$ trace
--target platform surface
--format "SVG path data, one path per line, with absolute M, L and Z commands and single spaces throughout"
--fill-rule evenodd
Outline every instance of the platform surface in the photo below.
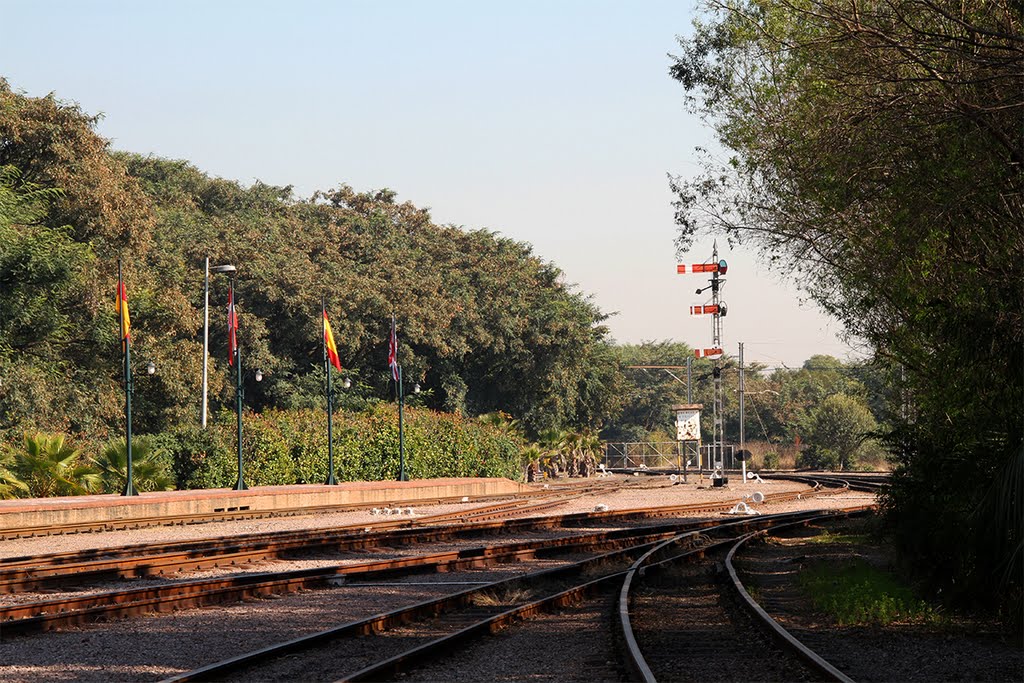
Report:
M 129 497 L 111 494 L 33 499 L 0 500 L 0 531 L 48 525 L 143 519 L 154 517 L 211 513 L 236 510 L 274 510 L 288 508 L 327 506 L 379 505 L 393 503 L 412 503 L 443 498 L 512 495 L 532 488 L 505 478 L 444 478 L 407 481 L 344 482 L 336 485 L 310 484 L 254 487 L 244 491 L 229 489 L 209 489 L 151 492 Z

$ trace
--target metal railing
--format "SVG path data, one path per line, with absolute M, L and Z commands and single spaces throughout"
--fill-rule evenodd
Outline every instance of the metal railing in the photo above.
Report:
M 622 443 L 606 443 L 603 463 L 606 468 L 670 469 L 708 471 L 712 471 L 719 468 L 730 469 L 738 469 L 741 463 L 735 458 L 735 445 L 723 445 L 721 453 L 712 445 L 701 445 L 698 452 L 697 444 L 693 442 L 626 442 Z

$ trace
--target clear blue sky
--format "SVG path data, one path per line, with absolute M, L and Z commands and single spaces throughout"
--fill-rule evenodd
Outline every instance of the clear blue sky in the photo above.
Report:
M 490 229 L 531 244 L 612 317 L 610 327 L 618 342 L 675 339 L 697 346 L 710 346 L 710 320 L 687 316 L 698 280 L 675 275 L 674 229 L 667 175 L 696 173 L 694 146 L 711 144 L 711 133 L 683 109 L 683 89 L 666 74 L 678 35 L 689 32 L 694 11 L 690 1 L 520 0 L 499 2 L 338 0 L 333 2 L 0 0 L 0 18 L 9 27 L 0 46 L 0 73 L 16 90 L 78 102 L 86 112 L 104 114 L 98 130 L 118 149 L 191 161 L 203 171 L 248 185 L 255 181 L 293 186 L 299 197 L 346 182 L 359 191 L 390 186 L 402 199 L 430 208 L 435 222 Z M 838 330 L 814 309 L 798 307 L 796 290 L 765 271 L 751 255 L 723 250 L 731 265 L 726 290 L 725 348 L 732 354 L 743 340 L 746 359 L 795 366 L 815 352 L 846 357 L 850 350 L 833 335 Z M 703 261 L 711 255 L 709 241 L 684 260 Z

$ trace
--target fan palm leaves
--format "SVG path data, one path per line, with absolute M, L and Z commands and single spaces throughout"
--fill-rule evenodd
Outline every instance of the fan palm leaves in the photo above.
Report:
M 0 446 L 0 499 L 16 498 L 19 493 L 28 493 L 28 486 L 18 478 L 14 471 L 15 454 L 12 451 Z
M 556 476 L 560 468 L 565 470 L 566 464 L 565 452 L 566 446 L 566 432 L 558 429 L 551 428 L 541 431 L 538 435 L 538 443 L 544 454 L 544 458 L 546 467 L 552 476 Z
M 520 459 L 521 465 L 526 469 L 526 481 L 531 482 L 537 478 L 538 469 L 542 466 L 542 460 L 545 454 L 543 449 L 537 443 L 532 443 L 520 448 Z
M 501 433 L 520 439 L 522 438 L 522 430 L 519 422 L 506 413 L 499 411 L 492 412 L 480 415 L 476 418 L 479 423 L 492 428 Z
M 79 451 L 66 442 L 66 435 L 38 433 L 25 436 L 23 452 L 15 454 L 14 473 L 26 486 L 28 495 L 32 497 L 42 497 L 86 494 L 94 491 L 100 486 L 100 475 L 81 459 Z
M 143 436 L 133 440 L 132 454 L 133 484 L 138 491 L 144 492 L 175 489 L 175 482 L 167 467 L 160 459 L 160 453 L 151 439 Z M 100 473 L 103 489 L 108 492 L 118 492 L 125 489 L 127 481 L 127 448 L 125 438 L 110 440 L 99 456 L 92 460 Z

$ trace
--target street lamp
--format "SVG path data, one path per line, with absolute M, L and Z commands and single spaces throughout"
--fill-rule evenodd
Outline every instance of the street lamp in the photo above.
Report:
M 399 481 L 406 481 L 405 462 L 404 433 L 404 402 L 403 381 L 402 366 L 398 364 L 398 384 L 397 388 L 398 394 L 399 420 L 399 438 L 400 464 Z M 421 390 L 420 383 L 415 383 L 413 389 L 413 394 L 419 394 Z
M 126 407 L 125 411 L 126 423 L 126 483 L 122 492 L 122 496 L 134 496 L 139 494 L 133 483 L 133 465 L 131 415 L 132 398 L 134 393 L 134 380 L 131 373 L 130 358 L 130 344 L 126 344 L 125 374 L 126 380 Z M 150 376 L 155 375 L 156 367 L 154 361 L 149 361 L 146 366 L 146 373 Z
M 201 427 L 205 430 L 207 426 L 208 408 L 208 365 L 209 295 L 209 280 L 210 272 L 232 274 L 236 272 L 236 266 L 228 264 L 210 267 L 209 262 L 209 257 L 205 258 L 204 289 L 204 332 L 203 336 L 204 346 L 203 360 L 202 393 Z
M 327 410 L 328 432 L 328 454 L 329 458 L 328 467 L 328 475 L 324 485 L 336 485 L 338 482 L 335 476 L 335 472 L 333 442 L 333 418 L 335 391 L 331 384 L 331 370 L 329 361 L 326 368 L 327 376 Z M 349 389 L 352 383 L 350 378 L 347 377 L 342 380 L 342 388 Z

